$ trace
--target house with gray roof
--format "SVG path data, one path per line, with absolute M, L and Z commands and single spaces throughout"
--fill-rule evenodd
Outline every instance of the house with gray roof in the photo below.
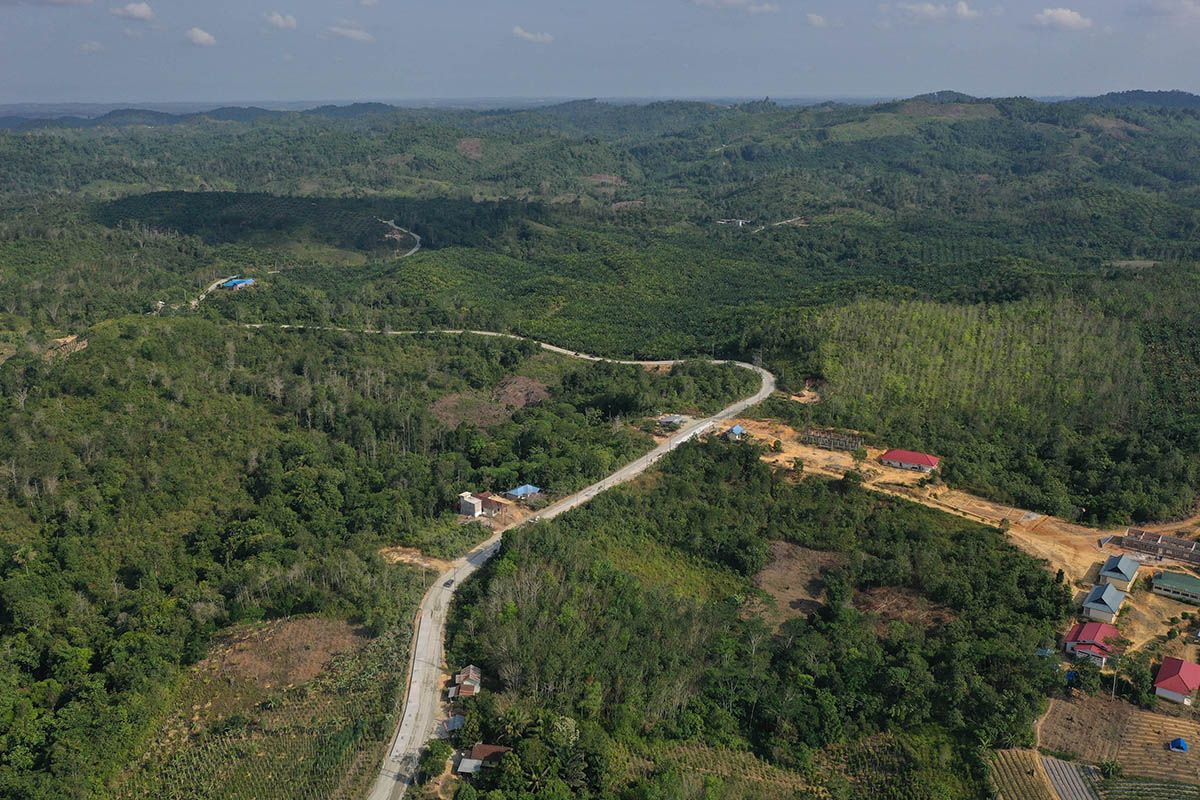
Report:
M 1126 591 L 1134 583 L 1141 563 L 1126 554 L 1110 556 L 1101 568 L 1099 575 L 1099 583 L 1110 585 L 1119 590 Z
M 1113 623 L 1116 619 L 1129 595 L 1111 585 L 1104 584 L 1094 586 L 1085 599 L 1083 605 L 1083 613 L 1085 617 L 1102 622 Z

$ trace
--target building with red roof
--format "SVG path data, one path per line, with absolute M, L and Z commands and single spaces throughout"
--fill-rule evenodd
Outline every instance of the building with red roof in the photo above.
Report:
M 1064 651 L 1078 659 L 1089 659 L 1101 667 L 1105 666 L 1107 661 L 1116 651 L 1115 643 L 1120 639 L 1120 633 L 1117 628 L 1109 624 L 1098 622 L 1077 623 L 1067 634 L 1064 643 Z
M 1172 657 L 1164 659 L 1157 673 L 1154 685 L 1156 695 L 1173 702 L 1191 705 L 1193 695 L 1200 687 L 1200 665 Z
M 887 451 L 880 456 L 880 463 L 897 468 L 929 473 L 939 468 L 940 461 L 938 457 L 924 453 L 913 451 L 897 449 L 892 449 Z

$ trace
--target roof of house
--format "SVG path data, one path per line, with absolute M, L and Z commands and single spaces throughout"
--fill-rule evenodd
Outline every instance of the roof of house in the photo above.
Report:
M 1110 556 L 1106 561 L 1100 572 L 1101 576 L 1112 577 L 1127 581 L 1133 581 L 1140 566 L 1139 562 L 1127 555 L 1123 554 Z
M 1200 580 L 1194 576 L 1181 573 L 1167 572 L 1159 572 L 1154 577 L 1153 582 L 1155 586 L 1168 587 L 1180 591 L 1195 594 L 1200 594 Z
M 1109 624 L 1092 621 L 1078 624 L 1071 628 L 1066 637 L 1065 642 L 1071 645 L 1076 652 L 1081 652 L 1103 658 L 1111 656 L 1115 648 L 1114 644 L 1120 637 L 1120 633 L 1117 628 Z
M 1190 695 L 1200 688 L 1200 665 L 1173 657 L 1169 657 L 1164 659 L 1155 679 L 1155 687 L 1183 695 Z
M 1094 586 L 1087 596 L 1083 604 L 1083 608 L 1091 608 L 1109 612 L 1114 614 L 1118 613 L 1127 596 L 1125 593 L 1108 584 Z
M 506 753 L 511 752 L 512 748 L 498 745 L 476 744 L 472 748 L 468 757 L 483 762 L 488 760 L 497 759 Z
M 524 497 L 540 493 L 541 489 L 535 485 L 525 484 L 510 491 L 508 494 L 519 497 Z
M 892 449 L 885 452 L 881 457 L 882 460 L 893 461 L 908 464 L 936 468 L 940 463 L 940 459 L 935 456 L 920 452 L 898 449 Z
M 1068 633 L 1066 639 L 1067 643 L 1088 643 L 1107 644 L 1115 641 L 1121 637 L 1118 629 L 1110 624 L 1093 621 L 1076 624 Z
M 469 758 L 462 758 L 459 762 L 456 772 L 459 774 L 477 774 L 483 769 L 483 763 L 481 760 Z
M 734 435 L 740 436 L 746 434 L 746 430 L 743 425 L 738 424 L 729 429 L 728 433 Z
M 236 278 L 227 281 L 222 284 L 222 287 L 234 287 L 246 285 L 251 285 L 255 283 L 255 280 L 251 278 Z

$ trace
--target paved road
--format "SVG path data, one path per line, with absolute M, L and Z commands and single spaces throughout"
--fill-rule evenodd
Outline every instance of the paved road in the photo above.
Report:
M 410 236 L 415 240 L 415 245 L 407 252 L 398 258 L 407 258 L 417 253 L 422 247 L 422 237 L 419 235 L 407 229 L 401 227 L 396 224 L 394 220 L 384 220 L 376 217 L 376 220 L 392 228 L 393 230 L 401 232 Z
M 412 651 L 409 683 L 402 715 L 371 793 L 370 800 L 394 800 L 403 796 L 413 776 L 423 746 L 435 735 L 441 712 L 443 647 L 447 617 L 454 593 L 462 583 L 498 552 L 502 531 L 456 562 L 438 578 L 421 603 Z M 587 502 L 604 491 L 635 478 L 680 445 L 710 430 L 766 399 L 775 389 L 775 377 L 764 369 L 739 362 L 728 362 L 755 372 L 761 379 L 761 386 L 754 395 L 731 405 L 713 416 L 691 422 L 673 435 L 671 439 L 604 479 L 548 507 L 520 524 L 552 519 Z M 537 342 L 545 350 L 593 361 L 605 359 Z M 491 331 L 433 331 L 433 333 L 471 334 L 519 339 L 525 338 Z M 670 365 L 676 361 L 617 361 L 631 364 Z M 407 335 L 415 332 L 396 331 L 391 335 Z M 304 326 L 279 326 L 298 329 Z

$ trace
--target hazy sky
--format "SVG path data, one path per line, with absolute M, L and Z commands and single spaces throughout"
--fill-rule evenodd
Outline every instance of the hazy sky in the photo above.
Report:
M 131 3 L 102 0 L 0 0 L 0 102 L 57 101 L 220 101 L 395 98 L 516 97 L 904 95 L 945 88 L 990 95 L 1082 94 L 1137 87 L 1200 90 L 1200 0 L 973 0 L 969 2 L 869 2 L 853 0 L 151 0 Z

